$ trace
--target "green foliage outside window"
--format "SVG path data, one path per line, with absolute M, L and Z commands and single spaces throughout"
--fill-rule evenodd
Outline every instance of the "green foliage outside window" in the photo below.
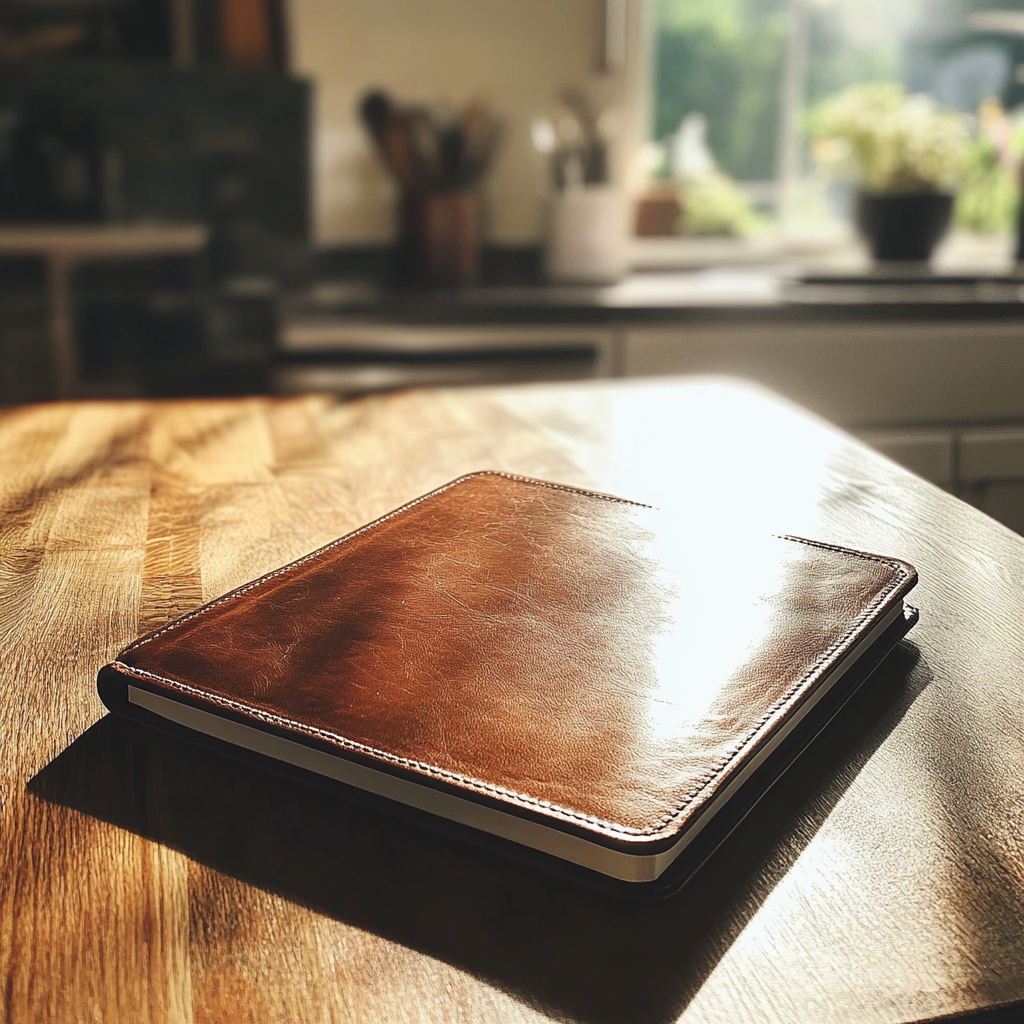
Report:
M 654 136 L 659 139 L 676 131 L 684 115 L 698 111 L 708 118 L 708 144 L 720 166 L 735 179 L 764 179 L 773 176 L 778 100 L 778 87 L 787 23 L 785 0 L 658 0 L 656 7 L 657 28 Z
M 982 138 L 973 143 L 966 162 L 962 185 L 957 197 L 955 219 L 957 226 L 982 234 L 1013 230 L 1019 200 L 1015 172 L 1000 159 L 1000 154 L 991 140 Z
M 1024 149 L 1024 122 L 1019 111 L 1010 116 L 996 100 L 989 100 L 981 105 L 976 118 L 977 130 L 968 152 L 958 196 L 955 217 L 957 226 L 980 233 L 1008 232 L 1015 228 L 1019 201 L 1019 180 Z
M 775 173 L 780 83 L 789 22 L 789 0 L 655 0 L 656 41 L 654 138 L 661 139 L 676 131 L 683 116 L 698 111 L 707 117 L 709 146 L 722 171 L 740 181 L 772 179 Z M 863 17 L 865 0 L 839 0 L 830 6 L 811 9 L 807 94 L 809 104 L 854 82 L 898 77 L 899 41 L 895 33 L 882 33 L 882 38 L 855 38 L 848 29 L 852 18 Z M 919 0 L 886 0 L 884 8 L 872 13 L 875 21 L 905 16 L 905 11 L 919 4 Z

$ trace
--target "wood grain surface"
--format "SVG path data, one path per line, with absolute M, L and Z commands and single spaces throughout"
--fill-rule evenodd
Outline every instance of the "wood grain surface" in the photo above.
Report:
M 0 418 L 0 1016 L 11 1022 L 358 1022 L 511 1021 L 904 1022 L 1004 1005 L 992 1019 L 1018 1019 L 1024 985 L 1024 540 L 824 425 L 761 392 L 720 382 L 684 380 L 655 384 L 601 384 L 411 393 L 344 403 L 325 397 L 153 403 L 71 403 L 6 410 Z M 860 698 L 678 897 L 651 905 L 614 903 L 363 806 L 110 719 L 95 694 L 95 671 L 134 637 L 467 471 L 491 468 L 586 486 L 661 505 L 737 528 L 790 532 L 906 558 L 919 568 L 921 622 Z

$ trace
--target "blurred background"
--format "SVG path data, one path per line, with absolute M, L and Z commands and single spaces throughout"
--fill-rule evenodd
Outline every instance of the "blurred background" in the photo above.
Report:
M 401 387 L 716 372 L 752 378 L 813 409 L 1018 530 L 1024 529 L 1024 319 L 1020 200 L 1024 134 L 1024 3 L 1004 0 L 359 0 L 0 0 L 0 405 L 53 400 L 329 391 L 346 397 Z

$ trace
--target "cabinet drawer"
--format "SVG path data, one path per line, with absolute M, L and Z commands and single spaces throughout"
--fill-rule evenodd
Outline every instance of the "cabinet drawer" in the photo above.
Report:
M 867 444 L 906 468 L 932 482 L 944 487 L 951 487 L 954 483 L 954 436 L 951 430 L 858 431 L 858 436 Z
M 1024 420 L 1024 325 L 1016 322 L 939 322 L 742 323 L 630 329 L 626 334 L 621 368 L 625 376 L 695 373 L 727 374 L 756 381 L 837 423 L 857 427 Z
M 965 483 L 988 481 L 1024 480 L 1024 426 L 1004 429 L 986 429 L 962 431 L 959 439 L 958 478 Z

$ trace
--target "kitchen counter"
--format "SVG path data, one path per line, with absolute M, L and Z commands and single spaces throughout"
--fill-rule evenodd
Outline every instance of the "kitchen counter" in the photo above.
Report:
M 290 302 L 285 320 L 289 325 L 343 317 L 361 320 L 427 324 L 514 323 L 635 324 L 715 319 L 748 319 L 753 315 L 774 320 L 809 319 L 879 315 L 918 319 L 934 309 L 937 316 L 1019 317 L 1024 307 L 1024 276 L 1000 275 L 930 274 L 905 270 L 874 274 L 798 274 L 787 267 L 757 269 L 746 268 L 633 274 L 615 285 L 546 285 L 486 286 L 446 290 L 387 288 L 361 281 L 318 284 Z
M 320 284 L 293 300 L 284 311 L 280 341 L 282 391 L 324 389 L 357 392 L 420 384 L 559 378 L 656 376 L 685 372 L 722 373 L 755 379 L 842 425 L 857 429 L 1024 420 L 1024 276 L 929 274 L 901 269 L 884 273 L 802 274 L 778 267 L 636 274 L 610 286 L 503 286 L 444 291 L 387 289 L 359 282 Z

